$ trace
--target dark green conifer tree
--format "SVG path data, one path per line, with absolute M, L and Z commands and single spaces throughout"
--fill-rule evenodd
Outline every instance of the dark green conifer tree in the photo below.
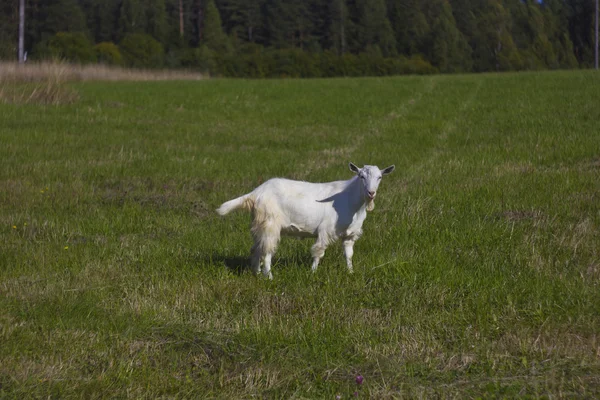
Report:
M 523 68 L 523 64 L 518 51 L 511 34 L 511 21 L 509 12 L 503 6 L 501 0 L 489 0 L 484 6 L 477 17 L 477 34 L 474 39 L 473 57 L 474 61 L 474 69 L 477 71 L 505 71 Z
M 329 21 L 326 39 L 324 42 L 326 49 L 331 49 L 340 55 L 346 53 L 348 49 L 347 39 L 348 29 L 350 25 L 349 11 L 345 0 L 329 0 L 328 9 L 328 21 Z
M 145 32 L 151 36 L 156 40 L 164 44 L 167 36 L 167 20 L 165 0 L 145 0 L 144 4 L 146 21 L 146 28 Z
M 421 1 L 417 0 L 389 0 L 388 5 L 390 8 L 391 23 L 394 29 L 398 53 L 409 56 L 415 55 L 420 53 L 424 50 L 425 43 L 430 32 L 430 26 L 421 8 Z
M 147 18 L 144 3 L 140 0 L 123 0 L 119 11 L 118 28 L 118 36 L 119 42 L 127 33 L 146 33 L 147 25 Z
M 356 10 L 357 40 L 361 51 L 365 51 L 368 47 L 378 47 L 384 56 L 393 56 L 397 54 L 396 45 L 396 39 L 390 22 L 387 15 L 387 9 L 385 0 L 356 0 Z
M 229 41 L 222 28 L 221 18 L 218 10 L 215 5 L 214 0 L 206 0 L 205 4 L 204 23 L 204 34 L 201 44 L 207 47 L 211 50 L 218 53 L 223 54 L 227 53 L 231 50 Z
M 89 34 L 86 22 L 86 18 L 76 0 L 51 0 L 43 3 L 45 17 L 43 21 L 43 36 L 48 36 L 53 35 L 59 32 L 79 32 Z
M 17 59 L 18 28 L 19 20 L 18 8 L 19 6 L 17 1 L 11 0 L 0 0 L 0 59 Z
M 446 0 L 434 0 L 430 2 L 428 13 L 431 20 L 431 29 L 427 44 L 426 55 L 433 65 L 438 68 L 441 72 L 461 72 L 470 71 L 472 66 L 471 50 L 467 42 L 462 33 L 458 30 L 451 8 L 450 3 Z

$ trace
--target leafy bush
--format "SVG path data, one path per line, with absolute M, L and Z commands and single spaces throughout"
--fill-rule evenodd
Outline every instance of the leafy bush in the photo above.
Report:
M 0 59 L 5 60 L 7 60 L 16 59 L 18 54 L 15 42 L 12 42 L 4 40 L 0 40 Z
M 162 67 L 164 64 L 164 50 L 162 44 L 150 36 L 149 35 L 133 33 L 125 35 L 119 46 L 124 62 L 127 66 L 139 68 L 147 67 L 154 68 Z
M 51 37 L 45 42 L 38 47 L 38 58 L 56 58 L 83 64 L 88 63 L 92 63 L 96 61 L 96 54 L 92 45 L 86 35 L 80 32 L 59 32 Z
M 204 73 L 217 74 L 218 70 L 214 52 L 206 46 L 202 46 L 198 48 L 187 49 L 182 52 L 180 59 L 181 66 L 193 69 L 196 69 Z
M 316 77 L 320 76 L 320 72 L 316 63 L 316 59 L 315 55 L 305 52 L 300 49 L 284 49 L 271 51 L 269 55 L 272 66 L 271 75 L 277 77 L 290 77 L 294 78 L 307 77 Z
M 225 76 L 234 77 L 263 78 L 270 76 L 271 66 L 272 62 L 269 57 L 265 54 L 265 50 L 263 46 L 255 43 L 244 43 L 236 47 L 236 54 L 228 54 L 220 59 L 219 67 L 220 73 Z
M 123 61 L 121 53 L 118 47 L 114 43 L 110 42 L 102 42 L 97 44 L 94 48 L 98 62 L 110 65 L 121 65 Z
M 417 74 L 419 75 L 434 74 L 439 71 L 434 67 L 427 61 L 417 54 L 409 59 L 402 58 L 398 59 L 399 63 L 394 67 L 399 69 L 393 74 Z
M 330 51 L 318 53 L 310 53 L 297 49 L 266 50 L 256 44 L 245 49 L 238 49 L 238 54 L 221 57 L 218 61 L 218 73 L 230 77 L 246 77 L 253 78 L 276 77 L 307 78 L 349 76 L 379 76 L 409 74 L 429 74 L 438 72 L 436 68 L 419 56 L 408 59 L 404 57 L 387 58 L 382 56 L 376 49 L 357 55 L 348 53 L 340 56 Z

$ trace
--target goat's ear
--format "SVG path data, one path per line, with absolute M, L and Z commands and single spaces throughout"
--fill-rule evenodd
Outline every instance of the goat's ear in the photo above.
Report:
M 350 170 L 357 174 L 359 173 L 359 168 L 357 166 L 350 162 L 349 165 Z
M 383 170 L 382 173 L 384 175 L 391 173 L 395 169 L 395 165 L 392 165 L 388 167 Z

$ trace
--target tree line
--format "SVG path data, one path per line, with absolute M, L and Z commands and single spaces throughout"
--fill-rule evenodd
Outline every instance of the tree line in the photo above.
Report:
M 29 59 L 58 58 L 81 63 L 102 63 L 145 68 L 188 68 L 222 76 L 249 77 L 301 77 L 444 73 L 550 69 L 590 67 L 594 60 L 594 20 L 595 0 L 26 0 L 25 46 Z M 19 0 L 0 0 L 0 59 L 15 59 L 17 55 Z

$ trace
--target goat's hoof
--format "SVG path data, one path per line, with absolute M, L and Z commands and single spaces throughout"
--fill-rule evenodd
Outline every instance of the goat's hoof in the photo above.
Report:
M 273 275 L 271 271 L 264 271 L 263 269 L 263 273 L 264 277 L 270 280 L 274 279 L 273 278 Z

